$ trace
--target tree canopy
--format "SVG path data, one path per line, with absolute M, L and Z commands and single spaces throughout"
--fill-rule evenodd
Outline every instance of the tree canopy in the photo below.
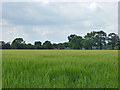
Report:
M 68 39 L 68 41 L 66 42 L 56 44 L 58 43 L 53 43 L 52 45 L 51 41 L 46 40 L 42 45 L 42 42 L 40 41 L 35 41 L 34 44 L 33 46 L 31 43 L 26 44 L 23 38 L 15 38 L 11 43 L 9 42 L 0 41 L 0 48 L 3 49 L 80 49 L 80 50 L 84 49 L 88 50 L 97 49 L 103 50 L 101 49 L 107 49 L 111 50 L 118 49 L 120 50 L 120 39 L 118 35 L 114 33 L 109 33 L 108 35 L 103 31 L 93 31 L 89 33 L 88 33 L 84 36 L 83 37 L 81 36 L 75 35 L 77 34 L 72 34 L 67 37 Z

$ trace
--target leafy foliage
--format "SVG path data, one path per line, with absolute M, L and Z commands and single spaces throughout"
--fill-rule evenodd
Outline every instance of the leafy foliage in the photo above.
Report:
M 68 42 L 60 43 L 57 44 L 55 43 L 52 44 L 51 41 L 46 41 L 42 44 L 43 43 L 39 41 L 35 41 L 34 44 L 35 45 L 29 44 L 31 43 L 26 44 L 24 40 L 22 39 L 24 38 L 17 38 L 13 40 L 11 44 L 10 43 L 10 42 L 5 43 L 4 41 L 0 41 L 0 48 L 3 49 L 85 49 L 89 50 L 90 48 L 90 50 L 95 49 L 108 49 L 106 50 L 111 49 L 109 50 L 119 49 L 120 51 L 120 39 L 118 35 L 114 33 L 112 33 L 108 34 L 108 37 L 107 35 L 104 31 L 93 31 L 91 32 L 86 34 L 84 37 L 76 35 L 77 34 L 72 34 L 68 36 Z

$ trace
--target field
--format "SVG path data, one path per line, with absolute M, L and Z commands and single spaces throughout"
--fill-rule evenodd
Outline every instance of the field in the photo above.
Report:
M 118 86 L 118 51 L 116 50 L 92 50 L 94 51 L 88 50 L 3 50 L 2 65 L 2 87 L 5 88 L 117 88 Z

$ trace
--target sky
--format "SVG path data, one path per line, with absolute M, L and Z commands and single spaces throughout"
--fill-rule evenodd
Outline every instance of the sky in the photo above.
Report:
M 2 38 L 0 38 L 0 40 L 4 40 L 6 42 L 11 42 L 16 38 L 23 38 L 26 42 L 27 43 L 32 43 L 32 45 L 35 41 L 39 41 L 44 42 L 47 40 L 51 41 L 53 43 L 58 43 L 67 42 L 68 40 L 68 36 L 72 34 L 77 34 L 75 35 L 83 36 L 92 31 L 98 31 L 102 30 L 106 32 L 108 34 L 112 32 L 116 33 L 117 35 L 118 31 L 118 2 L 112 2 L 111 0 L 108 2 L 98 2 L 94 1 L 86 2 L 66 2 L 54 2 L 56 1 L 51 2 L 46 0 L 41 2 L 39 2 L 36 0 L 33 2 L 28 2 L 24 0 L 22 1 L 24 2 L 14 2 L 14 0 L 10 2 L 7 1 L 9 0 L 4 0 L 2 3 L 2 21 L 0 24 L 0 28 L 2 25 L 2 32 L 0 29 L 0 33 L 2 33 Z

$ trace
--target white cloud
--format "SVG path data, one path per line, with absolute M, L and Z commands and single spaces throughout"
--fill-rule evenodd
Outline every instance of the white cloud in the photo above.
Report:
M 108 25 L 110 26 L 106 26 L 106 28 L 104 30 L 108 33 L 112 33 L 113 32 L 117 34 L 118 34 L 118 25 Z
M 0 19 L 0 27 L 2 27 L 2 21 Z
M 1 25 L 9 25 L 9 24 L 6 20 L 2 19 Z
M 49 0 L 47 1 L 54 2 L 119 2 L 119 0 Z M 43 0 L 2 0 L 2 2 L 41 2 L 45 0 Z
M 46 0 L 42 1 L 43 6 L 44 5 L 46 5 L 50 2 L 47 0 Z
M 28 41 L 32 42 L 36 40 L 39 40 L 43 42 L 46 40 L 49 40 L 55 42 L 61 42 L 68 41 L 67 38 L 68 35 L 72 34 L 76 34 L 82 36 L 86 35 L 85 34 L 94 30 L 101 30 L 101 29 L 108 33 L 111 32 L 117 32 L 116 26 L 115 26 L 117 23 L 117 6 L 116 8 L 117 3 L 98 3 L 94 2 L 90 3 L 51 3 L 47 1 L 44 2 L 38 3 L 6 3 L 4 4 L 3 13 L 4 20 L 3 23 L 8 26 L 2 28 L 4 29 L 3 34 L 4 38 L 2 38 L 6 41 L 11 41 L 17 37 L 22 37 L 27 41 Z M 19 26 L 24 26 L 22 27 L 17 27 Z M 42 6 L 40 5 L 43 4 Z M 25 28 L 28 27 L 30 28 Z
M 88 8 L 93 11 L 95 11 L 97 8 L 97 4 L 95 3 L 91 3 Z
M 28 34 L 27 34 L 23 31 L 23 27 L 19 26 L 15 26 L 17 27 L 3 27 L 2 32 L 2 40 L 6 41 L 7 43 L 8 41 L 11 42 L 11 40 L 15 40 L 14 39 L 19 37 L 22 38 L 24 38 L 27 42 L 28 40 Z
M 72 34 L 76 34 L 79 33 L 75 31 L 77 30 L 71 29 L 67 29 L 60 27 L 62 28 L 47 26 L 49 27 L 41 26 L 35 26 L 35 28 L 34 26 L 32 30 L 36 36 L 38 36 L 40 41 L 45 42 L 43 41 L 49 40 L 53 43 L 61 43 L 59 42 L 63 43 L 61 42 L 67 42 L 68 41 L 67 36 Z
M 36 31 L 35 32 L 43 37 L 44 37 L 49 34 L 52 34 L 54 32 L 49 29 L 50 28 L 44 27 L 33 27 L 32 31 Z
M 90 21 L 83 21 L 83 26 L 87 27 L 91 27 L 92 26 L 92 22 Z
M 98 3 L 94 2 L 92 3 L 88 6 L 89 10 L 93 12 L 99 9 L 103 9 L 102 8 Z
M 85 12 L 83 7 L 81 7 L 85 5 L 83 4 L 78 3 L 80 4 L 77 3 L 71 4 L 72 3 L 69 4 L 68 2 L 67 4 L 63 4 L 62 6 L 62 4 L 57 7 L 57 8 L 59 11 L 60 15 L 70 20 L 72 20 L 80 18 L 80 15 L 81 17 L 84 13 Z

